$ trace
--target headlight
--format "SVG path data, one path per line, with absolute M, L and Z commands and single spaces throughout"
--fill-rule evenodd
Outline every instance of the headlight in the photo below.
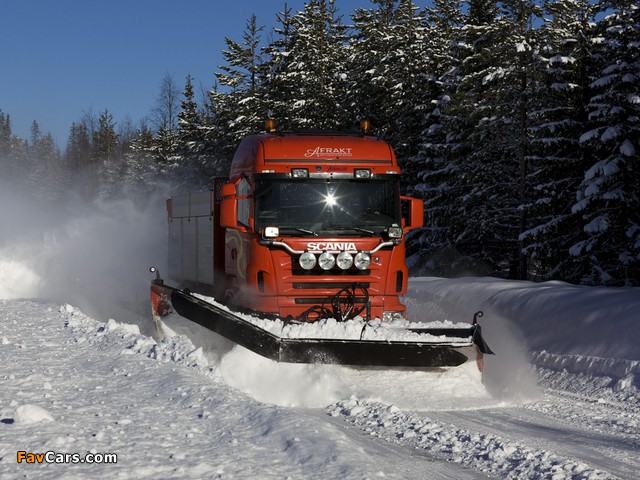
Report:
M 306 270 L 309 270 L 313 268 L 316 264 L 316 259 L 315 255 L 309 252 L 306 252 L 301 255 L 299 259 L 299 263 L 302 268 Z
M 266 238 L 275 238 L 279 236 L 279 228 L 277 227 L 265 227 L 263 235 Z
M 327 270 L 331 269 L 335 264 L 335 258 L 332 254 L 328 252 L 325 252 L 320 255 L 318 262 L 319 264 L 322 269 Z
M 405 317 L 403 312 L 399 311 L 384 311 L 383 314 L 383 319 L 382 317 L 383 322 L 390 322 L 400 320 L 405 320 Z
M 388 234 L 390 238 L 402 238 L 403 231 L 401 227 L 390 227 L 388 230 Z
M 349 269 L 353 264 L 353 257 L 350 253 L 342 251 L 337 257 L 337 263 L 339 267 L 340 268 L 344 270 Z
M 354 263 L 356 267 L 360 270 L 364 270 L 370 265 L 370 261 L 371 261 L 370 257 L 367 253 L 363 252 L 359 252 L 355 257 Z

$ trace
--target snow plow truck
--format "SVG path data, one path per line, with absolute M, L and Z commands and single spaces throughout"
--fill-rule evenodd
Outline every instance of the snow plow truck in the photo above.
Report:
M 367 122 L 361 122 L 361 131 L 345 133 L 327 132 L 280 132 L 269 119 L 264 134 L 249 135 L 240 143 L 233 158 L 228 178 L 214 178 L 211 190 L 173 196 L 166 201 L 169 236 L 168 278 L 175 286 L 167 284 L 155 267 L 151 288 L 152 311 L 158 332 L 166 316 L 176 314 L 271 360 L 295 363 L 326 363 L 396 367 L 428 367 L 457 366 L 470 360 L 481 362 L 483 353 L 492 353 L 482 337 L 476 314 L 470 323 L 433 322 L 428 319 L 406 319 L 406 310 L 400 299 L 407 289 L 408 271 L 405 261 L 405 237 L 408 232 L 423 225 L 423 201 L 400 195 L 400 169 L 390 144 L 368 133 Z

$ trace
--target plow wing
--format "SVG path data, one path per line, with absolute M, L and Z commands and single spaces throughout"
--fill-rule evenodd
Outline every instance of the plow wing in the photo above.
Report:
M 310 363 L 397 367 L 433 367 L 458 366 L 470 359 L 481 358 L 483 353 L 492 353 L 484 341 L 478 323 L 467 324 L 462 328 L 394 328 L 396 338 L 399 330 L 411 339 L 391 339 L 378 338 L 372 339 L 362 338 L 368 324 L 363 324 L 360 338 L 324 338 L 281 336 L 260 325 L 271 320 L 256 319 L 254 323 L 250 317 L 231 311 L 225 307 L 199 298 L 187 290 L 181 290 L 165 285 L 162 280 L 154 280 L 151 286 L 151 298 L 154 318 L 157 322 L 173 312 L 214 332 L 227 339 L 264 357 L 278 362 L 299 363 Z

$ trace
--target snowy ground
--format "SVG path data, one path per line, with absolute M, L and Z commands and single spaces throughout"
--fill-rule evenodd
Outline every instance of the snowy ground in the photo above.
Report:
M 133 325 L 112 320 L 102 324 L 69 305 L 60 306 L 39 300 L 0 299 L 0 478 L 78 478 L 98 476 L 105 478 L 599 478 L 634 478 L 640 464 L 639 366 L 632 313 L 639 308 L 638 290 L 615 291 L 481 279 L 441 280 L 413 279 L 407 301 L 413 310 L 420 305 L 447 314 L 447 296 L 466 292 L 466 302 L 482 302 L 495 316 L 484 313 L 485 336 L 498 355 L 487 358 L 486 388 L 476 382 L 475 373 L 467 368 L 421 372 L 394 372 L 326 366 L 276 365 L 237 347 L 217 359 L 207 357 L 185 337 L 174 337 L 157 343 Z M 523 305 L 548 304 L 544 295 L 552 294 L 560 308 L 548 310 L 541 327 L 554 323 L 608 322 L 610 335 L 593 336 L 591 349 L 576 329 L 575 340 L 586 352 L 603 350 L 602 342 L 612 354 L 605 358 L 578 354 L 550 331 L 537 333 L 530 339 L 539 349 L 532 354 L 535 372 L 528 366 L 515 326 L 535 313 L 523 308 L 511 331 L 495 332 L 501 309 L 516 301 Z M 117 454 L 116 464 L 29 464 L 17 461 L 18 452 L 39 453 Z M 618 318 L 587 318 L 566 310 L 573 294 L 581 296 L 580 306 L 592 300 L 606 312 L 617 308 Z M 543 352 L 545 334 L 550 348 Z M 623 303 L 630 309 L 623 315 Z
M 412 320 L 470 321 L 477 310 L 484 310 L 483 333 L 496 356 L 485 356 L 484 384 L 473 366 L 425 371 L 394 371 L 313 365 L 280 365 L 217 341 L 218 355 L 196 348 L 188 337 L 178 336 L 157 343 L 149 336 L 147 267 L 163 256 L 161 239 L 165 236 L 162 210 L 151 213 L 127 202 L 95 205 L 63 219 L 42 208 L 4 210 L 0 223 L 0 479 L 29 478 L 125 478 L 460 479 L 492 478 L 543 479 L 636 479 L 640 463 L 640 289 L 612 289 L 577 287 L 557 282 L 538 284 L 482 278 L 449 280 L 433 278 L 412 279 L 406 301 Z M 27 463 L 48 451 L 52 460 L 72 459 L 79 463 Z M 117 463 L 80 463 L 89 452 L 98 460 L 111 460 L 106 454 L 117 454 Z

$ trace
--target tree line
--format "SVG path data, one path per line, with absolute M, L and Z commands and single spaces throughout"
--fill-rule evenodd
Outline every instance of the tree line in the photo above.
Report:
M 217 67 L 214 86 L 197 100 L 191 76 L 180 90 L 168 74 L 162 81 L 157 102 L 148 121 L 117 126 L 107 109 L 97 115 L 87 114 L 71 127 L 66 150 L 61 155 L 44 134 L 36 132 L 29 141 L 18 141 L 10 132 L 9 117 L 0 111 L 0 155 L 15 171 L 32 180 L 46 173 L 52 192 L 67 182 L 82 185 L 85 195 L 117 196 L 125 187 L 144 192 L 161 182 L 171 181 L 177 189 L 209 188 L 211 176 L 225 175 L 235 147 L 245 135 L 261 131 L 265 117 L 276 118 L 281 129 L 351 129 L 361 117 L 371 119 L 375 134 L 391 142 L 403 168 L 404 192 L 425 200 L 425 226 L 407 239 L 413 273 L 442 275 L 485 274 L 517 279 L 557 280 L 596 285 L 640 285 L 640 9 L 635 0 L 466 0 L 434 0 L 428 8 L 419 8 L 412 0 L 377 0 L 345 17 L 331 0 L 309 0 L 296 12 L 285 3 L 269 35 L 252 15 L 237 39 L 225 38 L 224 64 Z

